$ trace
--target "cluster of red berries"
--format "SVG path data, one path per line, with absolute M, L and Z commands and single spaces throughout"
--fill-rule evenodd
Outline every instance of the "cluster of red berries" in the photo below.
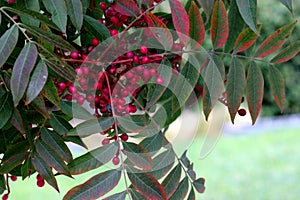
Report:
M 36 178 L 37 180 L 37 186 L 39 187 L 43 187 L 45 185 L 45 181 L 40 174 L 37 174 Z

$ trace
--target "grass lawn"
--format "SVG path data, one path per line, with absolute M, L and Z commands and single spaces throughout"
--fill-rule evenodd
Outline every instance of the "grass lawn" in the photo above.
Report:
M 196 200 L 234 200 L 238 199 L 249 200 L 257 199 L 262 200 L 288 200 L 299 199 L 300 195 L 299 182 L 300 184 L 300 130 L 285 129 L 280 131 L 270 132 L 262 134 L 238 136 L 223 136 L 218 143 L 214 150 L 205 159 L 199 160 L 199 146 L 201 139 L 193 144 L 189 153 L 190 158 L 195 161 L 195 169 L 197 169 L 199 176 L 205 177 L 206 181 L 206 192 L 202 195 L 198 196 Z M 76 180 L 63 177 L 59 178 L 59 185 L 61 189 L 61 194 L 59 194 L 46 184 L 45 188 L 38 188 L 36 185 L 36 180 L 34 176 L 23 182 L 21 180 L 11 183 L 12 192 L 10 196 L 10 200 L 19 200 L 23 199 L 30 200 L 60 200 L 68 190 L 77 184 L 81 183 L 95 173 L 95 171 L 85 175 L 75 176 Z

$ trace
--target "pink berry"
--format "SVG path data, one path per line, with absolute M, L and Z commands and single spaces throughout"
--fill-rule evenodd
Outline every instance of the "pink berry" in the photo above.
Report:
M 156 69 L 152 68 L 151 70 L 150 68 L 150 75 L 152 76 L 156 76 L 157 74 L 157 73 Z
M 128 105 L 127 108 L 127 112 L 130 113 L 135 113 L 137 111 L 137 107 L 134 105 Z
M 71 51 L 70 57 L 74 59 L 76 59 L 80 56 L 79 55 L 78 51 L 73 51 L 72 53 Z
M 133 58 L 133 62 L 136 64 L 140 63 L 139 62 L 139 58 L 136 54 Z
M 156 79 L 156 83 L 159 84 L 163 84 L 164 83 L 164 79 L 161 77 L 157 77 Z
M 114 165 L 118 165 L 120 161 L 121 160 L 117 157 L 114 157 L 112 160 L 112 161 Z
M 42 180 L 38 180 L 37 183 L 38 188 L 39 187 L 43 187 L 45 184 L 45 182 L 43 178 Z
M 99 9 L 106 10 L 107 8 L 107 7 L 105 3 L 104 2 L 100 2 L 99 7 L 101 8 Z
M 17 180 L 17 176 L 12 176 L 9 178 L 13 181 L 16 181 Z
M 129 137 L 128 136 L 127 134 L 123 134 L 120 136 L 121 140 L 126 141 L 127 141 Z
M 107 139 L 102 140 L 102 145 L 104 146 L 110 143 L 110 140 L 106 138 Z
M 16 0 L 8 0 L 7 2 L 8 4 L 12 4 L 16 2 Z
M 114 36 L 118 35 L 118 30 L 114 29 L 113 28 L 110 32 L 111 37 L 112 36 Z
M 8 200 L 8 198 L 9 194 L 5 194 L 2 196 L 2 200 Z
M 142 64 L 146 64 L 149 63 L 149 57 L 147 56 L 143 56 L 142 60 Z
M 84 96 L 83 95 L 79 95 L 77 98 L 77 102 L 79 105 L 83 105 L 83 104 L 85 100 Z
M 88 75 L 89 73 L 89 67 L 83 67 L 82 66 L 83 74 Z
M 140 52 L 143 54 L 147 54 L 148 52 L 148 48 L 145 46 L 141 46 L 140 48 Z
M 70 85 L 68 88 L 68 91 L 72 94 L 76 92 L 77 90 L 75 86 L 74 85 Z
M 92 44 L 93 46 L 97 46 L 99 44 L 99 40 L 97 38 L 93 38 L 92 40 Z
M 75 70 L 78 76 L 82 76 L 83 75 L 83 71 L 82 68 L 76 68 Z
M 65 90 L 66 86 L 67 86 L 64 82 L 60 82 L 58 85 L 58 89 L 62 91 Z
M 127 58 L 131 58 L 135 55 L 134 54 L 131 50 L 130 52 L 127 52 L 126 55 Z
M 82 78 L 79 79 L 79 83 L 81 86 L 86 85 L 87 81 L 87 79 L 82 77 Z

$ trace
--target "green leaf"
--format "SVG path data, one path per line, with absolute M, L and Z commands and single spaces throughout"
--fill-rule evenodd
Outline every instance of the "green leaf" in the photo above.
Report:
M 110 33 L 106 26 L 101 23 L 97 20 L 89 16 L 85 15 L 84 16 L 84 20 L 83 22 L 85 27 L 96 37 L 100 39 L 104 40 L 110 37 Z
M 72 23 L 78 31 L 80 31 L 83 23 L 83 9 L 82 5 L 81 0 L 66 0 L 66 3 L 68 14 L 70 17 Z
M 24 159 L 30 154 L 26 151 L 23 151 L 12 155 L 6 160 L 4 162 L 2 161 L 0 169 L 0 174 L 5 174 L 10 172 L 15 168 L 21 164 Z
M 102 200 L 125 200 L 126 199 L 126 195 L 127 195 L 126 191 L 122 191 L 124 192 L 117 193 L 108 197 L 107 197 Z
M 2 129 L 10 118 L 13 112 L 13 107 L 12 98 L 10 94 L 11 93 L 2 93 L 0 96 L 0 125 L 0 129 Z
M 104 172 L 94 176 L 90 179 L 84 183 L 73 188 L 69 191 L 67 193 L 64 197 L 63 200 L 72 200 L 93 199 L 97 199 L 102 196 L 106 194 L 114 188 L 118 183 L 121 177 L 121 170 L 110 170 L 105 172 Z
M 38 12 L 40 11 L 40 7 L 39 0 L 24 0 L 24 2 L 23 3 L 25 8 L 28 9 L 29 13 L 32 9 L 32 11 Z M 39 20 L 33 19 L 32 18 L 27 16 L 21 15 L 21 20 L 23 23 L 37 27 L 39 27 L 40 23 Z M 18 3 L 22 2 L 20 1 L 16 2 Z
M 205 185 L 204 187 L 205 179 L 201 178 L 198 179 L 193 182 L 194 189 L 195 188 L 199 193 L 203 193 L 205 190 Z
M 33 26 L 22 24 L 22 26 L 26 29 L 32 34 L 40 39 L 42 39 L 49 42 L 50 43 L 58 47 L 66 50 L 73 51 L 75 48 L 66 41 L 62 39 L 55 34 L 51 32 L 43 30 L 39 28 Z
M 88 120 L 78 125 L 73 129 L 70 131 L 69 131 L 67 135 L 70 136 L 78 135 L 81 137 L 86 137 L 96 133 L 100 133 L 104 131 L 109 129 L 114 123 L 114 119 L 112 118 L 106 117 L 104 118 L 94 119 Z
M 192 1 L 188 14 L 189 15 L 190 25 L 189 36 L 196 41 L 197 41 L 199 46 L 201 46 L 204 40 L 205 36 L 205 29 L 202 17 L 200 11 L 198 7 L 194 1 Z
M 187 199 L 188 200 L 196 200 L 194 189 L 192 188 Z
M 263 75 L 260 68 L 257 66 L 255 62 L 251 62 L 249 68 L 248 67 L 247 80 L 247 86 L 246 90 L 247 94 L 247 101 L 252 120 L 252 123 L 255 124 L 257 118 L 260 112 L 262 105 L 263 98 L 264 94 L 264 80 Z
M 58 173 L 63 174 L 69 176 L 71 176 L 67 166 L 59 155 L 47 144 L 40 139 L 37 139 L 35 145 L 36 150 L 39 156 L 45 161 L 46 161 L 49 166 L 54 168 Z
M 208 21 L 209 17 L 210 18 L 214 5 L 215 0 L 197 0 L 199 4 L 200 4 L 204 11 L 206 15 Z
M 158 132 L 160 133 L 154 135 L 150 137 L 145 138 L 145 139 L 140 142 L 140 145 L 144 148 L 150 153 L 153 155 L 161 149 L 166 142 L 165 142 L 163 133 L 162 132 Z
M 14 107 L 14 111 L 10 120 L 10 121 L 15 128 L 25 137 L 26 137 L 25 134 L 26 133 L 23 119 L 19 111 L 15 108 Z
M 14 105 L 17 106 L 22 98 L 25 92 L 29 82 L 31 71 L 33 70 L 37 57 L 38 54 L 37 49 L 35 45 L 31 43 L 27 43 L 22 50 L 17 58 L 13 68 L 12 75 L 10 83 L 13 97 Z
M 229 31 L 228 24 L 228 18 L 225 6 L 222 0 L 216 0 L 214 6 L 211 22 L 211 38 L 213 45 L 214 49 L 218 49 L 222 47 L 226 42 L 228 38 Z
M 133 200 L 146 200 L 146 198 L 141 194 L 137 191 L 133 189 L 131 189 L 129 190 L 130 194 L 130 195 L 132 199 Z
M 174 151 L 170 148 L 158 155 L 153 159 L 153 170 L 151 171 L 151 175 L 158 179 L 162 178 L 164 176 L 171 170 L 173 165 L 175 161 L 175 156 Z
M 34 155 L 31 160 L 32 162 L 32 164 L 37 172 L 46 180 L 48 184 L 52 186 L 52 187 L 58 191 L 60 191 L 59 190 L 56 179 L 55 178 L 50 168 L 44 160 L 37 155 Z
M 172 18 L 174 26 L 179 38 L 180 38 L 180 42 L 186 44 L 188 40 L 186 36 L 188 36 L 189 35 L 190 25 L 189 17 L 182 3 L 178 0 L 169 0 L 169 4 L 170 4 Z
M 151 154 L 145 149 L 140 145 L 134 143 L 128 142 L 122 142 L 123 145 L 125 153 L 128 159 L 129 160 L 136 166 L 144 170 L 151 170 L 152 168 L 152 161 Z
M 292 23 L 284 26 L 280 28 L 277 30 L 266 39 L 264 41 L 258 49 L 256 53 L 256 57 L 261 58 L 263 58 L 275 52 L 280 49 L 286 40 L 291 34 L 294 29 L 297 22 L 298 21 L 296 21 Z
M 79 157 L 78 157 L 68 164 L 68 166 L 72 175 L 81 174 L 88 171 L 95 169 L 103 165 L 111 160 L 116 154 L 118 150 L 118 143 L 114 142 L 91 151 Z
M 53 150 L 64 160 L 68 162 L 71 162 L 72 160 L 72 155 L 67 145 L 65 144 L 63 139 L 58 135 L 54 132 L 52 132 L 45 128 L 42 128 L 41 133 L 41 139 Z
M 163 179 L 162 185 L 164 188 L 166 192 L 167 196 L 167 198 L 170 198 L 176 190 L 178 188 L 181 176 L 181 170 L 182 172 L 181 166 L 179 163 L 168 175 L 164 180 Z
M 92 119 L 95 117 L 88 111 L 83 107 L 76 103 L 75 102 L 61 101 L 60 104 L 63 112 L 69 116 L 73 117 L 74 118 L 87 120 Z
M 284 79 L 282 74 L 276 67 L 271 65 L 269 68 L 268 78 L 270 83 L 271 91 L 272 94 L 276 103 L 282 112 L 283 112 L 284 108 L 285 92 L 285 86 Z
M 147 199 L 152 199 L 167 200 L 167 197 L 163 187 L 162 186 L 151 174 L 147 173 L 132 173 L 128 172 L 128 177 L 130 180 L 135 189 L 143 195 Z
M 180 159 L 180 160 L 185 167 L 188 168 L 190 165 L 190 161 L 187 156 L 186 153 L 187 155 L 187 150 L 185 150 Z
M 32 104 L 31 104 L 34 109 L 46 118 L 49 119 L 50 119 L 50 117 L 48 111 L 46 107 L 45 102 L 42 96 L 40 95 L 32 101 Z
M 74 69 L 69 65 L 61 60 L 51 61 L 53 60 L 46 59 L 45 61 L 48 67 L 49 67 L 56 73 L 63 78 L 71 82 L 75 82 L 74 81 L 76 77 L 76 73 Z M 57 55 L 53 54 L 51 54 L 49 55 L 53 58 L 57 57 Z
M 48 76 L 48 70 L 43 60 L 40 60 L 40 61 L 33 72 L 27 89 L 26 98 L 26 104 L 28 104 L 32 102 L 39 94 L 42 90 L 47 80 Z
M 62 118 L 52 113 L 50 115 L 50 124 L 56 132 L 60 134 L 61 135 L 65 135 L 68 131 L 72 129 L 72 127 L 69 123 L 69 122 Z
M 203 110 L 207 120 L 210 113 L 213 108 L 217 102 L 224 88 L 223 77 L 222 79 L 222 74 L 224 70 L 220 71 L 219 68 L 221 69 L 225 67 L 224 66 L 222 62 L 216 64 L 212 58 L 206 68 L 204 79 L 205 82 L 205 86 L 203 92 Z M 217 64 L 221 65 L 224 67 L 219 66 L 218 68 Z
M 291 13 L 293 13 L 293 4 L 292 0 L 280 0 L 281 3 L 288 8 Z
M 170 196 L 169 200 L 180 200 L 184 199 L 188 192 L 189 186 L 188 177 L 185 177 L 180 183 L 178 187 L 171 197 Z
M 39 21 L 54 29 L 59 31 L 60 30 L 57 26 L 57 25 L 52 22 L 52 21 L 48 19 L 48 17 L 40 13 L 36 10 L 37 11 L 25 9 L 17 9 L 10 7 L 5 7 L 4 9 L 19 15 L 24 18 L 26 18 L 26 22 L 23 22 L 27 25 L 29 25 L 35 27 L 39 27 L 37 26 L 35 21 Z M 32 5 L 34 5 L 30 3 L 34 1 L 28 0 L 26 1 Z M 28 19 L 28 23 L 27 21 Z
M 57 88 L 53 82 L 51 78 L 50 80 L 48 77 L 48 80 L 45 85 L 43 89 L 41 94 L 52 103 L 59 108 L 60 108 L 60 99 L 58 95 L 58 91 Z
M 246 50 L 252 46 L 255 42 L 259 36 L 249 28 L 246 28 L 246 29 L 242 31 L 236 40 L 235 44 L 234 45 L 234 51 L 238 53 L 242 52 Z M 258 32 L 260 28 L 260 26 L 259 25 Z
M 225 52 L 230 52 L 232 51 L 236 40 L 238 36 L 242 31 L 245 25 L 245 23 L 239 12 L 237 5 L 236 0 L 231 0 L 230 7 L 228 15 L 229 25 L 229 34 L 228 39 L 225 45 Z
M 0 189 L 1 189 L 5 190 L 6 188 L 6 181 L 4 177 L 4 175 L 0 175 Z
M 254 32 L 259 35 L 259 31 L 257 30 L 256 23 L 256 14 L 257 0 L 237 0 L 236 2 L 238 6 L 239 10 L 240 13 L 245 22 L 250 28 Z
M 45 7 L 51 14 L 51 18 L 54 23 L 58 26 L 63 33 L 66 33 L 67 19 L 67 10 L 65 1 L 57 0 L 42 0 Z
M 292 44 L 285 48 L 274 57 L 271 61 L 273 63 L 277 63 L 275 64 L 286 62 L 295 57 L 300 51 L 300 41 L 296 41 L 298 42 L 293 42 Z
M 17 43 L 18 39 L 19 32 L 18 28 L 14 25 L 1 36 L 0 41 L 1 46 L 0 47 L 0 67 L 1 69 L 3 65 L 7 60 L 14 49 Z
M 244 91 L 246 86 L 246 82 L 245 71 L 244 67 L 238 58 L 234 57 L 233 57 L 231 65 L 229 71 L 227 81 L 226 92 L 228 108 L 230 115 L 232 123 L 234 123 L 234 120 L 240 106 L 242 97 L 243 97 Z

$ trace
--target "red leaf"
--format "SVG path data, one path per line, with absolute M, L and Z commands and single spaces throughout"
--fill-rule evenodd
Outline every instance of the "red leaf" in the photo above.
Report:
M 149 27 L 158 27 L 162 29 L 156 29 L 144 30 L 147 31 L 153 31 L 153 33 L 154 36 L 165 48 L 170 49 L 172 48 L 173 43 L 173 39 L 172 35 L 170 31 L 164 22 L 159 18 L 155 15 L 151 13 L 149 13 L 144 16 L 145 20 Z M 158 34 L 154 33 L 154 31 L 159 31 L 159 33 Z
M 189 34 L 192 39 L 196 40 L 199 44 L 199 46 L 201 46 L 204 40 L 205 36 L 205 29 L 202 17 L 200 11 L 198 7 L 194 1 L 192 1 L 189 11 L 190 27 Z
M 224 3 L 221 1 L 223 0 L 217 0 L 214 5 L 213 14 L 212 12 L 211 31 L 211 37 L 214 48 L 214 49 L 218 49 L 222 47 L 226 42 L 228 38 L 229 31 L 228 24 L 228 19 L 226 9 Z
M 274 66 L 270 66 L 268 75 L 271 88 L 271 92 L 273 96 L 276 103 L 281 110 L 282 113 L 284 109 L 285 91 L 285 85 L 283 76 L 281 72 Z
M 234 48 L 237 53 L 242 52 L 246 50 L 252 46 L 255 42 L 259 36 L 249 28 L 247 28 L 241 32 L 235 42 L 234 47 Z
M 251 62 L 251 63 L 248 69 L 247 80 L 247 89 L 246 87 L 247 95 L 247 101 L 253 124 L 255 123 L 261 109 L 264 93 L 264 80 L 263 75 L 260 68 L 257 66 L 255 62 Z
M 232 123 L 234 123 L 234 119 L 237 112 L 240 106 L 242 97 L 244 93 L 244 91 L 246 84 L 245 70 L 244 67 L 238 58 L 234 57 L 232 61 L 232 63 L 229 70 L 227 81 L 226 92 L 228 107 L 231 118 Z
M 277 30 L 266 39 L 259 48 L 256 53 L 256 57 L 259 58 L 263 58 L 275 52 L 280 49 L 288 37 L 289 37 L 293 30 L 297 22 L 298 21 L 296 21 L 292 23 L 284 26 L 282 27 Z
M 298 41 L 289 46 L 284 49 L 271 60 L 272 63 L 281 63 L 289 61 L 291 59 L 297 55 L 300 51 L 300 41 Z
M 167 200 L 166 192 L 165 191 L 163 187 L 151 174 L 147 173 L 128 173 L 128 177 L 135 188 L 135 189 L 148 199 L 155 200 Z
M 117 11 L 123 15 L 130 16 L 137 16 L 139 13 L 139 9 L 136 3 L 132 0 L 117 0 L 114 2 L 116 3 L 111 6 L 113 8 Z
M 180 42 L 186 44 L 188 40 L 189 31 L 190 27 L 189 17 L 184 7 L 180 1 L 178 0 L 169 0 L 171 11 L 173 22 L 175 29 L 177 32 L 180 39 Z

